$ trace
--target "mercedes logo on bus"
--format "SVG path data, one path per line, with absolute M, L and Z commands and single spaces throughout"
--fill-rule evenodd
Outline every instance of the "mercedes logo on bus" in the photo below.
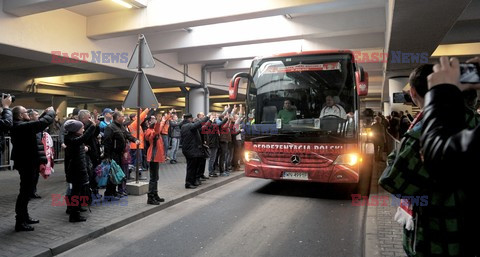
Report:
M 296 155 L 292 155 L 290 159 L 291 161 L 291 163 L 295 164 L 299 164 L 300 162 L 300 157 Z

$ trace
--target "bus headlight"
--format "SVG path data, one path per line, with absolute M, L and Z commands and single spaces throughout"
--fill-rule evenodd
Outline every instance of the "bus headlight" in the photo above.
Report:
M 347 154 L 339 155 L 336 159 L 333 164 L 336 165 L 345 165 L 354 166 L 360 162 L 362 161 L 362 159 L 358 154 L 352 153 L 351 154 Z
M 259 156 L 257 152 L 251 151 L 246 150 L 244 153 L 245 161 L 248 162 L 252 161 L 256 161 L 260 162 L 261 161 Z

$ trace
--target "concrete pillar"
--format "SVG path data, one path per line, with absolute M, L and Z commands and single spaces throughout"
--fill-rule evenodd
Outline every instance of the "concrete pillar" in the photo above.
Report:
M 61 118 L 65 117 L 67 114 L 67 97 L 63 96 L 53 96 L 53 106 L 55 110 L 58 110 L 57 116 Z
M 383 109 L 382 109 L 384 116 L 390 115 L 390 111 L 391 113 L 390 108 L 391 110 L 390 103 L 388 102 L 384 102 L 383 105 Z
M 206 114 L 205 105 L 205 100 L 204 95 L 205 93 L 203 88 L 191 88 L 188 93 L 188 108 L 190 113 L 195 117 L 196 117 L 197 113 L 202 112 Z
M 393 111 L 403 111 L 408 110 L 411 114 L 412 112 L 412 106 L 410 105 L 406 105 L 402 103 L 393 103 L 393 93 L 397 93 L 402 92 L 409 81 L 409 77 L 398 77 L 396 78 L 390 78 L 389 81 L 389 107 L 388 114 L 390 114 L 392 110 Z M 386 110 L 384 110 L 387 114 Z

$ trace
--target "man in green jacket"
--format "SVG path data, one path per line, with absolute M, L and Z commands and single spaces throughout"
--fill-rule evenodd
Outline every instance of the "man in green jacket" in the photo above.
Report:
M 410 207 L 414 213 L 409 218 L 413 220 L 413 230 L 404 227 L 403 246 L 408 256 L 431 256 L 432 250 L 436 243 L 434 239 L 429 236 L 432 231 L 431 224 L 427 219 L 431 219 L 422 212 L 431 204 L 431 197 L 429 189 L 431 182 L 422 161 L 420 140 L 423 122 L 423 111 L 418 114 L 403 138 L 399 147 L 390 154 L 387 159 L 387 166 L 378 183 L 387 191 L 395 195 L 403 197 L 423 197 L 428 196 L 428 206 L 421 206 L 418 202 Z M 410 93 L 413 101 L 419 108 L 423 109 L 424 103 L 424 97 L 428 90 L 427 76 L 433 72 L 433 65 L 429 64 L 422 64 L 413 71 L 410 75 L 409 81 L 411 86 Z

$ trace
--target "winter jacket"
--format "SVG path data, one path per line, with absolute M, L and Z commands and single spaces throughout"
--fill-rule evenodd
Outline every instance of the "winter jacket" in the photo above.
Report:
M 228 121 L 223 125 L 221 126 L 220 131 L 220 142 L 231 142 L 232 140 L 232 136 L 231 132 L 233 125 L 234 124 L 230 121 Z
M 48 162 L 45 151 L 45 147 L 42 141 L 43 136 L 43 132 L 40 132 L 36 134 L 37 146 L 38 155 L 40 163 L 41 164 L 45 164 Z
M 169 123 L 168 121 L 170 121 L 172 116 L 170 115 L 172 114 L 168 114 L 166 117 L 166 121 L 167 121 L 165 124 L 162 129 L 161 132 L 162 135 L 168 135 L 169 127 Z
M 421 137 L 423 158 L 429 179 L 435 182 L 434 187 L 429 188 L 429 194 L 437 193 L 429 199 L 429 204 L 425 211 L 426 221 L 430 229 L 427 240 L 431 250 L 436 252 L 431 256 L 480 256 L 478 245 L 478 233 L 480 226 L 477 209 L 478 197 L 478 185 L 480 178 L 478 164 L 478 156 L 480 156 L 480 125 L 472 129 L 468 129 L 465 119 L 465 111 L 463 99 L 460 91 L 456 86 L 445 84 L 436 86 L 425 95 L 424 124 Z
M 0 125 L 0 152 L 3 152 L 5 138 L 5 134 L 10 130 L 13 125 L 12 113 L 10 109 L 8 108 L 4 108 L 1 114 Z
M 65 169 L 66 179 L 68 183 L 79 185 L 83 185 L 89 182 L 88 169 L 85 150 L 85 143 L 89 141 L 92 138 L 95 131 L 95 126 L 91 125 L 83 134 L 79 136 L 74 132 L 69 132 L 64 138 L 65 143 L 67 147 L 65 149 Z
M 86 153 L 88 158 L 89 158 L 91 163 L 94 169 L 98 164 L 102 163 L 101 162 L 101 154 L 100 147 L 98 139 L 98 135 L 100 134 L 100 127 L 98 126 L 94 126 L 95 128 L 93 134 L 85 143 L 88 149 L 87 153 Z M 89 124 L 85 126 L 85 131 L 89 129 L 94 124 L 90 123 Z
M 153 128 L 148 128 L 145 134 L 145 138 L 149 143 L 149 147 L 147 151 L 147 161 L 150 162 L 157 162 L 161 163 L 165 162 L 164 146 L 162 138 L 160 133 L 163 127 L 164 127 L 165 121 L 161 121 L 156 123 Z
M 423 164 L 420 149 L 420 139 L 423 123 L 421 119 L 414 121 L 416 122 L 412 129 L 408 130 L 405 134 L 398 149 L 393 151 L 387 158 L 387 166 L 378 183 L 387 191 L 399 198 L 412 196 L 421 199 L 421 197 L 429 196 L 432 183 L 429 179 L 429 175 Z M 428 217 L 422 215 L 424 208 L 428 208 L 429 201 L 426 207 L 420 205 L 422 204 L 418 201 L 413 204 L 413 213 L 418 216 L 414 230 L 403 230 L 403 247 L 409 256 L 416 256 L 414 253 L 424 254 L 429 246 L 427 241 L 425 241 L 426 237 L 430 231 L 428 225 Z M 426 200 L 430 201 L 430 197 Z
M 122 157 L 124 152 L 126 148 L 127 141 L 135 142 L 137 139 L 131 135 L 131 133 L 127 131 L 123 125 L 113 121 L 110 125 L 105 128 L 104 139 L 104 158 L 112 159 L 120 165 L 122 162 Z
M 220 132 L 221 128 L 228 120 L 229 119 L 223 119 L 223 121 L 219 120 L 219 118 L 216 122 L 212 123 L 211 122 L 202 133 L 206 134 L 207 136 L 207 144 L 209 148 L 219 148 L 220 146 Z
M 192 158 L 205 157 L 202 147 L 202 141 L 201 136 L 199 130 L 205 122 L 206 122 L 210 119 L 208 117 L 204 117 L 204 118 L 197 121 L 191 123 L 185 120 L 180 124 L 181 128 L 182 152 L 186 158 Z
M 137 125 L 138 119 L 135 119 L 129 126 L 128 124 L 128 129 L 132 136 L 137 137 Z M 139 139 L 140 140 L 139 149 L 144 149 L 144 131 L 142 127 L 143 126 L 140 126 L 140 130 Z M 146 117 L 149 112 L 149 110 L 148 108 L 141 112 L 140 117 L 140 124 L 142 124 L 145 120 Z M 130 149 L 137 149 L 137 145 L 133 142 L 131 143 L 130 144 Z
M 170 130 L 169 136 L 173 138 L 180 138 L 181 136 L 181 130 L 179 124 L 180 126 L 181 122 L 180 120 L 175 121 L 171 120 L 169 122 L 169 127 L 170 125 L 169 132 Z
M 46 128 L 54 121 L 55 113 L 54 111 L 49 111 L 42 114 L 37 121 L 29 121 L 17 120 L 13 122 L 13 126 L 11 132 L 12 142 L 13 146 L 12 153 L 12 160 L 14 160 L 14 168 L 28 168 L 39 167 L 40 161 L 38 150 L 37 133 L 42 132 Z

